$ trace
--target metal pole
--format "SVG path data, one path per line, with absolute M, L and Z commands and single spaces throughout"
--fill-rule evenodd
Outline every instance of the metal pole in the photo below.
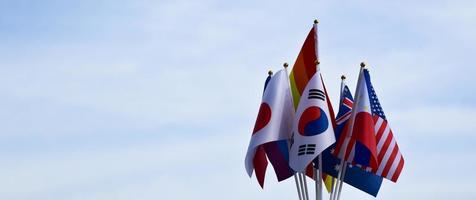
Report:
M 297 191 L 299 199 L 300 200 L 302 200 L 301 189 L 300 190 L 298 179 L 296 173 L 294 174 L 294 178 L 296 185 Z

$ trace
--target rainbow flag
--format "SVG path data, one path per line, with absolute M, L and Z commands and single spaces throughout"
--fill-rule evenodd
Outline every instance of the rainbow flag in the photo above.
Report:
M 316 62 L 318 58 L 317 46 L 317 22 L 314 22 L 314 25 L 311 30 L 307 36 L 296 60 L 289 76 L 289 78 L 291 85 L 291 91 L 293 95 L 294 106 L 296 109 L 301 98 L 302 92 L 306 86 L 309 81 L 316 72 Z
M 318 59 L 318 55 L 317 46 L 318 48 L 317 39 L 317 23 L 315 22 L 313 27 L 310 31 L 304 43 L 291 71 L 290 76 L 290 82 L 292 94 L 294 102 L 295 108 L 297 108 L 300 98 L 304 89 L 309 81 L 316 72 L 316 63 L 315 63 Z
M 302 94 L 304 89 L 309 81 L 316 72 L 317 68 L 316 65 L 316 61 L 318 61 L 318 30 L 317 21 L 315 21 L 313 27 L 309 32 L 307 36 L 295 62 L 292 70 L 290 74 L 290 82 L 292 95 L 295 108 L 297 108 Z M 332 186 L 333 177 L 325 175 L 323 177 L 326 189 L 329 193 Z M 334 116 L 333 110 L 331 105 L 329 105 L 330 110 L 333 120 Z M 335 121 L 333 121 L 334 126 L 335 128 Z

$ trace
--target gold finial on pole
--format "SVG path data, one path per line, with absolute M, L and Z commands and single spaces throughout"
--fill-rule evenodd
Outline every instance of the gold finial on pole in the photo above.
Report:
M 289 66 L 287 62 L 286 61 L 283 65 L 284 68 L 287 68 Z
M 342 80 L 345 80 L 346 78 L 345 74 L 344 76 L 343 74 L 341 77 Z
M 272 70 L 269 70 L 268 73 L 269 76 L 273 75 L 273 74 Z
M 367 65 L 366 64 L 365 62 L 361 62 L 360 64 L 361 68 L 363 68 Z
M 316 18 L 314 21 L 314 24 L 318 24 L 319 22 Z

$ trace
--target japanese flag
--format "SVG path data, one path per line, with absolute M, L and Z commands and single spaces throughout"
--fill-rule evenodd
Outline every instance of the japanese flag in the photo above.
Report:
M 263 186 L 265 170 L 266 170 L 267 162 L 266 155 L 263 146 L 263 144 L 274 141 L 283 140 L 288 140 L 290 137 L 294 115 L 294 109 L 287 74 L 285 70 L 281 70 L 271 77 L 265 89 L 258 115 L 248 148 L 245 160 L 245 165 L 247 173 L 251 177 L 254 169 L 261 186 Z

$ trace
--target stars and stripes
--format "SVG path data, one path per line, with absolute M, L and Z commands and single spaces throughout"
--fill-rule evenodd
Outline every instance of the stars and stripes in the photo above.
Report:
M 396 182 L 403 168 L 404 160 L 397 143 L 394 137 L 383 110 L 372 85 L 370 82 L 370 77 L 367 69 L 365 72 L 366 78 L 368 81 L 368 86 L 370 90 L 370 102 L 373 119 L 375 125 L 374 127 L 377 144 L 377 151 L 379 164 L 377 169 L 371 169 L 375 174 Z

